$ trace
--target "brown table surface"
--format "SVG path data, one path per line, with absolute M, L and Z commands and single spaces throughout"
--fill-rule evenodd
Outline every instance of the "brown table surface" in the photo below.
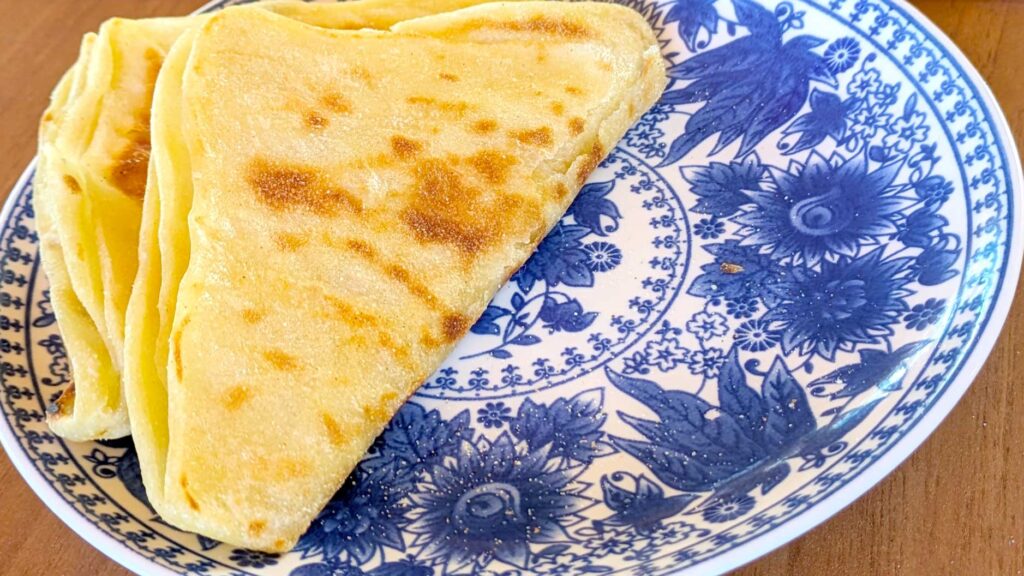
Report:
M 908 461 L 856 503 L 804 537 L 734 573 L 741 576 L 788 575 L 1024 575 L 1024 382 L 1014 380 L 1024 372 L 1024 306 L 1018 299 L 996 348 L 973 386 L 949 417 Z M 36 123 L 54 83 L 73 60 L 81 35 L 111 16 L 137 17 L 188 13 L 202 3 L 197 0 L 0 0 L 0 194 L 5 197 L 34 153 Z M 1024 141 L 1024 0 L 915 0 L 915 4 L 959 45 L 994 90 L 1020 143 Z M 129 573 L 91 547 L 58 520 L 28 488 L 5 456 L 0 456 L 0 575 L 118 575 Z

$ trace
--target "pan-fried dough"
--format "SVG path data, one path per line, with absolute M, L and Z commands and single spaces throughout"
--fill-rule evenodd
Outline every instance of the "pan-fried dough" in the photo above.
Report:
M 442 361 L 511 272 L 521 265 L 570 204 L 583 182 L 634 120 L 658 98 L 665 84 L 664 67 L 654 36 L 640 15 L 624 7 L 601 3 L 525 2 L 490 4 L 399 23 L 387 31 L 328 31 L 252 8 L 228 8 L 174 46 L 157 84 L 153 112 L 153 159 L 143 225 L 141 268 L 128 317 L 128 370 L 141 376 L 127 381 L 132 425 L 149 499 L 165 521 L 232 544 L 271 551 L 288 550 L 343 481 L 398 407 Z

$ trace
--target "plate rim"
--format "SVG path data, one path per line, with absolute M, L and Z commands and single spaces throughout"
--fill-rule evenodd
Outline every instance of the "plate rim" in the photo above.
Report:
M 1006 233 L 1009 240 L 1003 272 L 984 328 L 974 341 L 973 347 L 942 393 L 916 423 L 910 426 L 901 438 L 887 447 L 879 458 L 830 495 L 771 530 L 706 561 L 669 573 L 673 576 L 722 574 L 748 564 L 796 540 L 833 517 L 877 485 L 920 448 L 958 404 L 988 360 L 1005 326 L 1019 283 L 1024 253 L 1024 229 L 1021 225 L 1021 208 L 1024 203 L 1024 174 L 1017 144 L 1005 113 L 988 83 L 956 43 L 921 11 L 906 0 L 883 0 L 922 29 L 964 76 L 988 114 L 994 134 L 1001 137 L 1009 190 Z M 20 475 L 44 505 L 77 535 L 119 565 L 138 574 L 174 576 L 178 573 L 153 562 L 112 537 L 87 520 L 65 500 L 31 463 L 9 424 L 5 420 L 0 426 L 0 445 Z M 17 204 L 17 199 L 36 170 L 37 160 L 34 156 L 13 186 L 0 211 L 0 222 L 6 221 Z M 201 13 L 216 5 L 231 5 L 233 0 L 209 0 L 194 12 Z

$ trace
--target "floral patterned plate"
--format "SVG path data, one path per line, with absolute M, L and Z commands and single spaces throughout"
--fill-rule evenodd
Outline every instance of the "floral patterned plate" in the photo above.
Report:
M 1009 130 L 990 92 L 966 61 L 930 23 L 899 0 L 629 0 L 649 20 L 662 40 L 672 82 L 660 102 L 636 124 L 591 178 L 566 216 L 492 303 L 457 350 L 394 419 L 355 472 L 290 554 L 274 556 L 233 547 L 166 526 L 146 503 L 131 442 L 67 443 L 48 432 L 43 412 L 71 377 L 38 262 L 32 207 L 31 166 L 4 208 L 0 252 L 0 347 L 2 380 L 0 438 L 12 460 L 43 500 L 77 532 L 116 560 L 143 574 L 342 576 L 708 574 L 724 572 L 798 536 L 858 497 L 908 456 L 941 421 L 969 385 L 995 341 L 1012 297 L 1021 259 L 1021 172 Z

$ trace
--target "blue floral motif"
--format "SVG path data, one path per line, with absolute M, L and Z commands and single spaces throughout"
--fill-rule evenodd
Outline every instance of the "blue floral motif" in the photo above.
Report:
M 875 93 L 882 87 L 881 76 L 880 72 L 874 68 L 864 68 L 853 75 L 852 82 L 846 87 L 851 96 L 866 97 Z
M 760 319 L 755 319 L 746 321 L 738 326 L 734 334 L 734 338 L 738 347 L 743 350 L 755 352 L 765 351 L 774 346 L 779 342 L 780 336 L 778 332 L 770 328 L 770 323 Z
M 685 88 L 665 92 L 661 102 L 679 105 L 706 103 L 687 120 L 683 135 L 672 142 L 662 166 L 672 164 L 685 156 L 711 136 L 719 134 L 718 140 L 710 154 L 715 155 L 737 140 L 742 139 L 738 157 L 746 156 L 766 136 L 793 118 L 805 103 L 812 82 L 818 81 L 834 87 L 836 80 L 823 58 L 811 51 L 823 43 L 820 38 L 804 35 L 783 41 L 784 26 L 775 15 L 751 0 L 732 0 L 739 24 L 746 27 L 751 34 L 717 48 L 698 54 L 670 67 L 667 72 L 670 79 L 690 82 Z
M 573 332 L 579 332 L 590 326 L 597 317 L 597 312 L 585 312 L 578 300 L 572 299 L 560 303 L 554 298 L 550 297 L 545 300 L 538 317 L 544 322 L 544 326 L 552 333 L 560 331 Z
M 438 410 L 427 410 L 415 402 L 409 402 L 403 406 L 371 447 L 368 466 L 380 466 L 391 463 L 404 467 L 408 467 L 417 472 L 428 469 L 437 461 L 455 455 L 461 442 L 473 439 L 474 431 L 470 425 L 471 419 L 468 410 L 462 412 L 450 419 L 443 418 Z
M 743 516 L 752 510 L 755 504 L 755 499 L 747 495 L 743 494 L 714 499 L 708 504 L 703 507 L 702 515 L 705 520 L 712 523 L 722 523 L 734 520 Z
M 952 194 L 954 189 L 951 182 L 940 176 L 933 175 L 922 179 L 913 188 L 916 195 L 928 205 L 938 204 L 942 204 L 946 202 Z
M 601 487 L 606 505 L 616 513 L 601 522 L 611 526 L 630 526 L 641 534 L 649 534 L 661 526 L 662 521 L 677 514 L 697 497 L 689 494 L 666 497 L 662 488 L 643 475 L 636 476 L 623 472 L 617 472 L 601 478 Z
M 793 162 L 789 171 L 785 171 L 772 167 L 768 169 L 773 185 L 766 190 L 748 193 L 756 206 L 743 212 L 735 220 L 743 225 L 743 244 L 769 247 L 771 256 L 778 259 L 792 257 L 814 265 L 825 256 L 854 256 L 861 244 L 898 231 L 896 220 L 907 202 L 896 193 L 898 189 L 892 185 L 901 166 L 898 162 L 887 164 L 872 171 L 865 155 L 858 155 L 846 160 L 834 157 L 831 161 L 814 152 L 805 164 Z
M 725 232 L 725 224 L 713 217 L 710 218 L 704 218 L 698 221 L 694 226 L 694 233 L 703 239 L 716 239 Z
M 620 411 L 619 416 L 645 438 L 641 440 L 611 437 L 617 447 L 641 461 L 666 485 L 687 492 L 713 492 L 714 498 L 741 497 L 759 485 L 765 494 L 785 479 L 791 470 L 787 460 L 798 455 L 820 454 L 866 417 L 878 401 L 834 415 L 831 421 L 819 426 L 806 395 L 781 358 L 777 357 L 763 379 L 760 394 L 748 385 L 735 348 L 725 361 L 718 379 L 719 406 L 714 406 L 698 396 L 678 390 L 669 391 L 650 381 L 621 375 L 609 370 L 607 374 L 613 385 L 644 404 L 657 416 L 657 420 L 648 420 Z
M 621 249 L 605 239 L 584 243 L 591 236 L 604 238 L 618 230 L 621 214 L 616 204 L 607 198 L 616 185 L 614 180 L 589 183 L 583 187 L 564 217 L 541 242 L 536 251 L 511 278 L 516 290 L 508 304 L 491 303 L 470 329 L 473 334 L 499 337 L 501 342 L 485 350 L 467 355 L 463 359 L 485 356 L 506 360 L 513 357 L 512 348 L 537 345 L 543 341 L 536 328 L 546 329 L 549 335 L 561 332 L 577 333 L 589 328 L 598 317 L 598 312 L 585 310 L 581 301 L 563 290 L 573 288 L 589 288 L 595 285 L 595 275 L 612 271 L 621 265 L 623 258 Z M 431 383 L 443 389 L 457 387 L 460 383 L 449 374 Z M 605 162 L 622 162 L 622 170 L 616 179 L 628 172 L 637 174 L 636 166 L 613 157 Z M 477 382 L 468 381 L 462 386 L 477 390 L 490 386 L 490 382 L 477 377 Z
M 728 163 L 711 162 L 706 166 L 682 167 L 681 171 L 684 178 L 691 186 L 691 191 L 700 197 L 697 203 L 691 210 L 718 217 L 732 216 L 742 205 L 750 202 L 745 190 L 761 190 L 761 179 L 764 169 L 755 153 L 741 160 Z
M 727 319 L 719 313 L 715 312 L 710 313 L 702 311 L 694 315 L 686 324 L 686 330 L 694 335 L 701 340 L 705 340 L 726 335 L 728 331 L 727 323 Z
M 892 115 L 886 111 L 887 107 L 880 103 L 875 104 L 866 104 L 855 109 L 851 115 L 852 125 L 849 131 L 865 140 L 870 140 L 876 136 L 880 131 L 885 133 L 892 122 Z
M 515 275 L 514 279 L 523 293 L 529 293 L 537 281 L 544 281 L 548 287 L 554 288 L 562 284 L 569 286 L 593 286 L 594 278 L 593 274 L 587 265 L 587 253 L 583 251 L 581 240 L 593 232 L 591 228 L 578 225 L 568 225 L 560 222 L 543 240 L 535 253 Z
M 275 565 L 277 564 L 279 556 L 274 554 L 268 554 L 260 551 L 241 549 L 234 549 L 229 556 L 230 560 L 234 562 L 239 566 L 246 568 L 253 568 L 257 569 Z
M 894 351 L 864 349 L 860 350 L 860 362 L 841 367 L 812 382 L 811 390 L 814 395 L 823 395 L 829 385 L 838 384 L 840 388 L 829 393 L 829 397 L 834 400 L 855 397 L 872 388 L 876 388 L 884 392 L 900 389 L 902 377 L 908 364 L 924 347 L 929 341 L 919 341 L 904 346 Z
M 860 45 L 858 41 L 849 37 L 845 37 L 836 40 L 831 43 L 826 50 L 824 56 L 826 65 L 833 74 L 837 75 L 848 70 L 854 66 L 860 57 L 861 51 Z
M 428 542 L 421 554 L 423 559 L 443 561 L 450 572 L 475 562 L 485 561 L 490 556 L 514 566 L 526 567 L 530 558 L 530 544 L 561 542 L 570 538 L 566 531 L 567 526 L 579 519 L 578 514 L 594 503 L 580 494 L 582 486 L 573 482 L 583 469 L 568 468 L 552 471 L 547 466 L 550 444 L 535 451 L 528 449 L 525 442 L 515 442 L 507 432 L 492 441 L 462 442 L 457 457 L 435 467 L 428 483 L 419 487 L 412 497 L 420 512 L 407 530 L 423 537 Z
M 606 272 L 614 269 L 620 265 L 622 261 L 622 253 L 620 249 L 613 244 L 603 241 L 598 241 L 584 245 L 583 250 L 587 255 L 586 265 L 594 272 Z
M 711 37 L 716 31 L 718 24 L 718 13 L 714 6 L 714 0 L 681 0 L 672 4 L 663 21 L 667 24 L 674 22 L 678 23 L 678 32 L 689 50 L 693 52 L 706 47 Z M 705 39 L 698 39 L 702 34 Z
M 786 284 L 787 291 L 780 305 L 770 310 L 765 316 L 765 320 L 778 323 L 782 336 L 782 349 L 787 353 L 798 349 L 803 353 L 814 353 L 832 361 L 837 350 L 852 350 L 856 344 L 874 344 L 893 334 L 892 326 L 907 309 L 904 286 L 910 281 L 908 272 L 910 260 L 906 258 L 883 259 L 883 249 L 878 249 L 854 259 L 843 257 L 834 262 L 823 261 L 819 270 L 798 267 L 791 270 L 791 281 Z
M 485 428 L 500 428 L 507 422 L 512 420 L 510 407 L 506 406 L 504 402 L 487 402 L 484 407 L 478 409 L 478 413 L 477 422 L 483 424 Z
M 418 564 L 413 561 L 407 560 L 396 562 L 385 562 L 370 570 L 366 570 L 339 562 L 330 560 L 322 563 L 307 564 L 299 567 L 292 571 L 289 576 L 434 576 L 434 571 L 431 567 Z
M 615 180 L 605 182 L 589 183 L 582 188 L 567 213 L 575 219 L 576 224 L 585 227 L 593 234 L 600 236 L 604 236 L 618 229 L 618 221 L 622 218 L 617 206 L 606 197 L 614 188 Z
M 727 304 L 727 312 L 733 317 L 738 319 L 751 318 L 758 310 L 757 299 L 747 299 L 745 300 L 739 300 L 729 301 Z
M 689 351 L 681 345 L 677 339 L 673 338 L 667 338 L 660 340 L 652 340 L 646 344 L 643 354 L 645 363 L 658 369 L 663 372 L 667 372 L 673 369 L 680 364 L 688 362 L 689 358 Z
M 901 230 L 894 236 L 907 246 L 926 248 L 934 242 L 935 233 L 950 223 L 945 217 L 938 214 L 939 204 L 925 204 L 908 215 Z
M 904 319 L 908 329 L 923 331 L 929 326 L 939 321 L 943 316 L 945 312 L 946 300 L 942 299 L 929 298 L 924 303 L 914 305 Z
M 723 298 L 727 300 L 742 300 L 761 297 L 769 306 L 774 306 L 778 301 L 788 281 L 788 273 L 781 265 L 766 254 L 762 254 L 756 246 L 743 245 L 739 240 L 729 239 L 722 243 L 705 245 L 704 249 L 715 257 L 714 261 L 701 266 L 702 274 L 695 279 L 688 292 L 692 295 L 711 298 Z
M 713 378 L 718 375 L 719 370 L 726 360 L 722 350 L 714 348 L 710 348 L 703 350 L 696 350 L 691 352 L 685 360 L 691 372 L 696 375 L 703 375 L 707 377 Z
M 549 405 L 538 404 L 529 399 L 524 400 L 517 415 L 510 423 L 510 431 L 517 439 L 525 442 L 531 451 L 545 449 L 551 458 L 562 458 L 588 464 L 598 457 L 608 453 L 608 446 L 602 442 L 603 434 L 601 428 L 607 416 L 601 412 L 602 394 L 599 390 L 581 393 L 569 399 L 559 398 Z
M 356 564 L 364 564 L 376 555 L 383 546 L 404 551 L 405 543 L 401 528 L 406 507 L 405 498 L 412 489 L 414 477 L 412 469 L 400 467 L 393 462 L 368 470 L 360 469 L 347 480 L 345 485 L 329 503 L 302 537 L 295 548 L 304 558 L 315 555 L 351 561 Z
M 838 142 L 842 142 L 847 132 L 847 117 L 861 106 L 861 99 L 853 98 L 843 101 L 835 94 L 814 89 L 810 97 L 811 110 L 797 119 L 783 131 L 783 135 L 800 134 L 795 144 L 784 140 L 777 145 L 788 156 L 816 147 L 829 137 Z
M 922 113 L 911 110 L 895 120 L 883 140 L 883 145 L 899 154 L 910 152 L 914 144 L 924 142 L 927 138 L 929 129 L 925 124 L 926 116 Z

